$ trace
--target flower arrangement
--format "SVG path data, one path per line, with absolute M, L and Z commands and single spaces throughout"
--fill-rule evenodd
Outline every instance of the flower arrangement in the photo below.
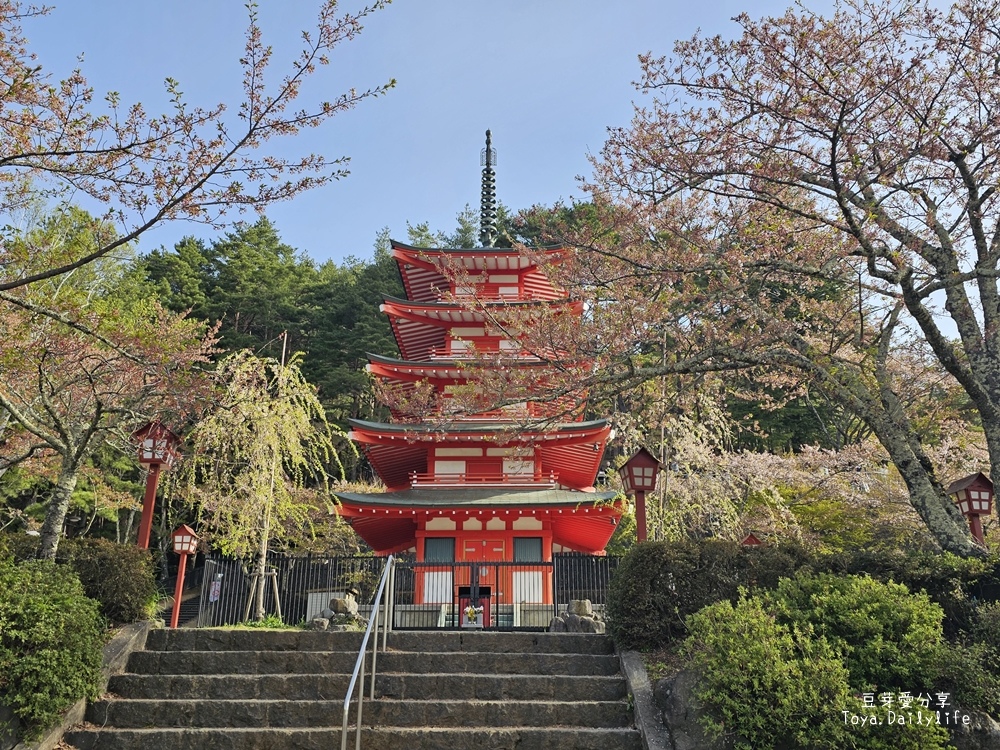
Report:
M 476 607 L 470 604 L 464 610 L 465 619 L 467 624 L 473 624 L 478 622 L 479 617 L 483 610 L 483 607 Z

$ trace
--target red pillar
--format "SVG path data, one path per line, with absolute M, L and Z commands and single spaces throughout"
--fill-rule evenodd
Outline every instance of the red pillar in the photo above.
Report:
M 148 549 L 157 488 L 160 469 L 160 464 L 153 463 L 150 467 L 147 475 L 147 479 L 137 543 L 140 549 Z
M 977 514 L 969 514 L 969 521 L 971 533 L 978 543 L 985 546 L 982 524 L 980 516 Z
M 636 532 L 637 542 L 644 542 L 647 538 L 647 527 L 646 514 L 645 491 L 641 490 L 635 490 L 636 512 Z
M 180 559 L 172 613 L 170 628 L 176 628 L 178 624 L 180 609 L 180 602 L 183 590 L 183 585 L 186 568 L 186 562 L 188 555 L 182 552 Z

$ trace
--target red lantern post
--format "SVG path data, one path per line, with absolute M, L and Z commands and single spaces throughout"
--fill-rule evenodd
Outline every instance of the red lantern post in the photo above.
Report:
M 979 544 L 985 545 L 981 516 L 989 516 L 992 512 L 994 489 L 992 481 L 982 473 L 976 473 L 957 480 L 947 487 L 946 492 L 954 500 L 963 514 L 969 519 L 970 529 L 973 536 Z
M 149 423 L 132 434 L 132 439 L 138 443 L 138 462 L 148 469 L 145 493 L 138 538 L 138 547 L 143 550 L 148 548 L 158 482 L 161 467 L 165 466 L 168 470 L 179 455 L 177 449 L 181 442 L 174 433 L 157 421 Z
M 645 500 L 646 493 L 654 491 L 661 464 L 651 453 L 644 448 L 640 448 L 619 470 L 626 494 L 635 495 L 636 501 L 636 512 L 637 542 L 647 541 L 647 526 Z
M 174 552 L 180 557 L 170 628 L 176 628 L 178 624 L 180 608 L 180 602 L 183 591 L 183 585 L 186 568 L 186 563 L 188 555 L 197 553 L 199 539 L 193 530 L 187 524 L 183 524 L 172 533 L 172 544 Z

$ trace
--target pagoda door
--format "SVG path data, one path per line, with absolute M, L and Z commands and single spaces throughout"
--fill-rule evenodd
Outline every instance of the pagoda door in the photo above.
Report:
M 479 586 L 489 588 L 491 598 L 497 602 L 504 602 L 502 586 L 498 587 L 502 581 L 497 581 L 497 566 L 489 563 L 502 562 L 505 558 L 505 543 L 503 539 L 498 540 L 466 539 L 463 544 L 463 559 L 467 562 L 481 562 L 485 564 L 475 566 L 478 577 Z M 464 577 L 472 579 L 472 565 Z

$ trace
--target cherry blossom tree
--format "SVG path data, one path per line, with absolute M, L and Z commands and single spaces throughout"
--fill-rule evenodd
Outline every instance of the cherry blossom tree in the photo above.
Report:
M 111 439 L 122 441 L 150 415 L 186 412 L 193 367 L 209 359 L 203 326 L 153 308 L 144 319 L 122 326 L 121 317 L 115 321 L 115 330 L 106 330 L 100 341 L 39 316 L 5 314 L 0 321 L 0 337 L 30 336 L 30 343 L 8 348 L 17 354 L 4 357 L 0 367 L 0 406 L 21 431 L 22 443 L 9 453 L 0 449 L 0 465 L 8 466 L 31 456 L 54 456 L 59 468 L 42 529 L 40 556 L 52 558 L 55 554 L 72 493 L 89 456 Z M 94 330 L 109 327 L 93 321 Z
M 964 0 L 945 10 L 925 2 L 839 1 L 826 18 L 800 5 L 776 18 L 737 17 L 740 33 L 734 38 L 698 36 L 676 44 L 671 59 L 644 54 L 639 89 L 646 97 L 629 126 L 613 129 L 595 165 L 591 207 L 564 212 L 551 233 L 582 248 L 575 261 L 553 269 L 565 287 L 586 300 L 593 325 L 572 328 L 553 319 L 543 333 L 598 366 L 570 373 L 565 384 L 619 392 L 668 374 L 741 371 L 778 390 L 805 386 L 856 415 L 881 443 L 908 488 L 911 503 L 943 548 L 965 555 L 979 554 L 964 520 L 942 489 L 945 480 L 929 454 L 914 391 L 942 376 L 959 387 L 987 444 L 991 466 L 1000 465 L 1000 312 L 997 279 L 1000 266 L 1000 205 L 996 189 L 1000 139 L 1000 92 L 995 85 L 1000 46 L 1000 6 Z
M 250 3 L 243 66 L 242 103 L 230 114 L 225 105 L 191 106 L 184 100 L 178 81 L 166 80 L 172 108 L 162 113 L 148 113 L 141 103 L 126 105 L 115 92 L 107 93 L 102 104 L 81 70 L 62 81 L 53 81 L 32 55 L 22 34 L 22 19 L 49 12 L 16 0 L 0 0 L 0 209 L 6 215 L 23 206 L 39 190 L 87 196 L 108 207 L 105 218 L 116 226 L 114 234 L 51 257 L 42 269 L 11 247 L 0 247 L 0 299 L 9 300 L 11 290 L 70 272 L 129 244 L 153 226 L 170 219 L 184 219 L 218 226 L 230 211 L 258 210 L 346 175 L 347 158 L 310 154 L 279 157 L 273 143 L 318 126 L 362 101 L 385 93 L 395 81 L 360 90 L 351 88 L 329 99 L 323 91 L 302 102 L 307 84 L 320 66 L 327 65 L 335 48 L 360 33 L 364 19 L 391 0 L 378 0 L 355 12 L 340 13 L 336 0 L 320 1 L 315 29 L 303 33 L 303 50 L 280 81 L 271 76 L 272 50 L 265 42 L 254 3 Z
M 139 281 L 129 276 L 129 267 L 123 259 L 107 257 L 58 277 L 39 281 L 12 293 L 18 304 L 0 304 L 0 422 L 0 471 L 27 461 L 45 464 L 54 486 L 41 531 L 41 556 L 54 558 L 72 495 L 91 455 L 109 443 L 126 446 L 130 433 L 155 415 L 179 420 L 194 411 L 206 388 L 201 366 L 209 361 L 215 336 L 204 324 L 164 310 Z M 29 231 L 7 237 L 9 250 L 30 260 L 36 267 L 44 266 L 51 256 L 112 237 L 114 228 L 72 207 L 44 218 Z

